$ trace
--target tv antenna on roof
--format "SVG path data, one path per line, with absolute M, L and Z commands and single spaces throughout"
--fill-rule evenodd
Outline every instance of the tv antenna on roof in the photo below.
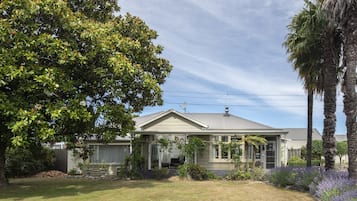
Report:
M 184 113 L 186 113 L 187 105 L 187 103 L 185 102 L 181 104 L 180 103 L 180 107 L 183 109 Z

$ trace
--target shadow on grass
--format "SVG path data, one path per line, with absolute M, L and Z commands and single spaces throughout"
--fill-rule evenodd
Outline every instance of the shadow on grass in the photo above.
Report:
M 33 198 L 46 199 L 62 197 L 69 196 L 74 196 L 86 194 L 95 192 L 99 193 L 102 191 L 113 190 L 117 190 L 123 188 L 151 188 L 156 186 L 162 183 L 171 183 L 167 180 L 133 180 L 129 181 L 119 180 L 94 179 L 72 178 L 25 178 L 23 179 L 14 179 L 10 180 L 10 185 L 6 187 L 0 189 L 0 199 L 22 200 L 28 198 Z

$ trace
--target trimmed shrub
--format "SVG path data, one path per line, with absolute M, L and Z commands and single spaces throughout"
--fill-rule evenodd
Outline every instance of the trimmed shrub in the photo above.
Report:
M 307 161 L 298 157 L 292 157 L 292 158 L 288 160 L 288 166 L 293 167 L 306 167 L 307 162 L 305 162 Z M 320 166 L 321 161 L 319 160 L 312 160 L 311 163 L 312 166 Z
M 49 149 L 50 148 L 43 147 L 39 144 L 35 144 L 28 147 L 18 147 L 8 148 L 5 155 L 6 157 L 6 162 L 5 169 L 7 177 L 17 177 L 30 176 L 42 171 L 53 169 L 55 159 L 55 155 L 54 151 Z

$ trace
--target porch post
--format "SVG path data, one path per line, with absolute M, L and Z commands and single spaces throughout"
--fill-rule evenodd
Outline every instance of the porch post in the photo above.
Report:
M 242 143 L 243 141 L 242 146 L 242 150 L 241 148 L 242 152 L 242 157 L 241 162 L 246 162 L 245 147 L 245 137 L 243 134 L 242 139 Z
M 276 162 L 277 160 L 276 164 L 276 167 L 280 167 L 281 165 L 281 139 L 280 134 L 277 138 L 277 142 L 276 144 L 277 148 L 276 146 L 277 151 L 276 156 Z
M 161 157 L 162 158 L 161 156 L 162 154 L 161 150 L 161 146 L 159 145 L 157 145 L 158 159 L 158 168 L 161 169 L 162 167 L 161 159 L 162 161 Z
M 151 170 L 151 151 L 152 145 L 150 142 L 148 145 L 148 170 Z

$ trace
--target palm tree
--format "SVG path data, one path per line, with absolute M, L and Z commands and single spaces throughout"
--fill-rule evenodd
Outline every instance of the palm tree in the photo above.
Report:
M 259 148 L 259 145 L 265 145 L 267 144 L 267 140 L 263 137 L 253 135 L 249 135 L 242 138 L 240 143 L 248 145 L 253 146 L 253 160 L 252 167 L 255 168 L 255 160 L 256 150 L 260 149 Z M 246 157 L 247 159 L 247 156 Z
M 286 48 L 289 55 L 289 61 L 293 63 L 294 70 L 298 71 L 299 77 L 301 78 L 308 93 L 308 118 L 307 141 L 307 166 L 311 166 L 312 131 L 312 121 L 313 99 L 313 93 L 322 93 L 322 89 L 323 79 L 321 59 L 322 47 L 322 43 L 320 35 L 323 25 L 320 19 L 320 14 L 317 6 L 308 1 L 305 1 L 306 4 L 304 9 L 292 19 L 292 21 L 288 26 L 289 32 L 286 40 L 283 44 Z
M 342 90 L 344 94 L 344 112 L 346 116 L 346 122 L 348 146 L 348 156 L 349 160 L 348 170 L 350 178 L 357 179 L 357 160 L 357 128 L 356 121 L 357 109 L 356 111 L 357 103 L 357 99 L 355 85 L 356 87 L 356 76 L 357 54 L 357 39 L 356 35 L 357 25 L 357 0 L 325 0 L 323 3 L 323 7 L 327 14 L 332 24 L 336 26 L 342 32 L 343 42 L 343 58 L 346 70 L 345 71 L 344 80 Z

